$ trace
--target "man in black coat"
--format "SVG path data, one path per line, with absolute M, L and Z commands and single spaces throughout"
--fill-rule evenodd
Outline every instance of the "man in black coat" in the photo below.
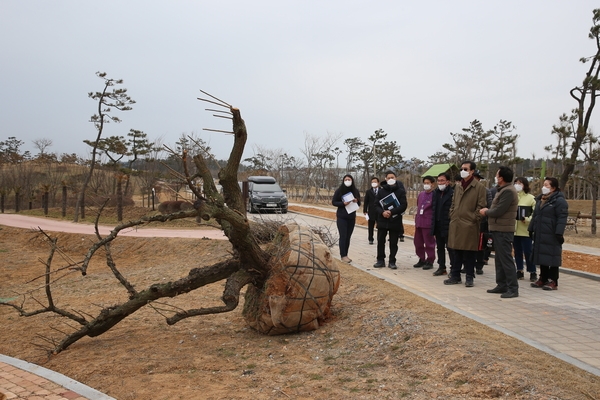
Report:
M 386 238 L 389 233 L 389 243 L 390 253 L 388 266 L 392 269 L 396 269 L 396 256 L 398 249 L 398 241 L 400 236 L 403 236 L 404 232 L 402 216 L 407 207 L 407 202 L 406 193 L 403 183 L 396 180 L 396 174 L 392 171 L 387 171 L 385 175 L 386 181 L 381 184 L 381 188 L 378 192 L 377 201 L 375 206 L 377 211 L 377 261 L 374 265 L 375 268 L 381 268 L 385 266 L 385 248 Z
M 371 246 L 374 242 L 374 231 L 375 225 L 377 221 L 377 210 L 375 206 L 378 201 L 377 197 L 379 189 L 379 179 L 376 177 L 371 177 L 371 188 L 367 189 L 365 193 L 363 205 L 363 214 L 368 216 L 368 240 Z
M 454 251 L 447 247 L 449 226 L 450 221 L 449 212 L 452 201 L 454 190 L 450 185 L 450 175 L 447 173 L 440 173 L 437 178 L 437 187 L 434 191 L 432 205 L 434 212 L 432 218 L 431 234 L 435 236 L 437 252 L 438 268 L 432 275 L 438 276 L 447 274 L 446 257 L 446 248 L 448 251 L 450 267 L 453 265 L 453 261 Z

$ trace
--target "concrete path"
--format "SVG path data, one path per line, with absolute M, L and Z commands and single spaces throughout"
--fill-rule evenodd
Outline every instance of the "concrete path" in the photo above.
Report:
M 4 225 L 14 227 L 28 229 L 42 229 L 46 231 L 86 234 L 95 235 L 95 229 L 93 224 L 86 224 L 69 222 L 47 218 L 33 217 L 17 214 L 0 214 L 0 225 Z M 215 229 L 159 229 L 142 227 L 144 228 L 131 228 L 120 232 L 118 236 L 139 237 L 158 237 L 205 238 L 228 240 L 221 230 Z M 102 236 L 108 235 L 115 226 L 109 226 L 99 225 L 99 231 Z
M 483 275 L 476 275 L 474 287 L 470 288 L 460 285 L 444 285 L 443 281 L 448 276 L 432 276 L 433 270 L 423 270 L 412 266 L 418 261 L 411 238 L 407 237 L 405 242 L 400 242 L 397 258 L 397 271 L 386 268 L 376 269 L 371 266 L 376 260 L 376 246 L 368 244 L 366 228 L 357 225 L 352 237 L 349 253 L 353 266 L 358 268 L 449 309 L 507 334 L 596 375 L 600 376 L 600 275 L 561 270 L 558 291 L 546 291 L 530 287 L 528 279 L 520 281 L 519 298 L 501 299 L 499 294 L 489 294 L 485 291 L 496 286 L 493 259 L 485 266 Z M 336 232 L 335 222 L 302 214 L 297 217 L 298 222 L 312 225 L 326 225 Z M 600 255 L 600 249 L 570 245 L 568 250 Z M 333 256 L 339 256 L 338 250 L 334 247 Z

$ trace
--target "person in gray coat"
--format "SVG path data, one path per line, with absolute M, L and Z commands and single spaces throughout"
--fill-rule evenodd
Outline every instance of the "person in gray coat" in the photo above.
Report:
M 540 273 L 538 281 L 531 283 L 532 287 L 547 290 L 558 290 L 559 267 L 562 263 L 562 247 L 568 214 L 568 204 L 563 194 L 560 190 L 558 180 L 552 177 L 546 177 L 542 189 L 542 194 L 536 197 L 536 204 L 528 230 L 533 240 L 533 261 L 535 265 L 540 265 Z
M 501 293 L 501 298 L 511 298 L 518 297 L 518 283 L 515 263 L 512 254 L 512 250 L 514 238 L 514 228 L 518 205 L 518 195 L 516 190 L 512 183 L 514 175 L 512 170 L 505 166 L 500 166 L 496 174 L 497 193 L 494 198 L 490 208 L 482 208 L 479 213 L 488 219 L 489 229 L 493 236 L 495 256 L 496 287 L 492 289 L 487 290 L 488 293 Z

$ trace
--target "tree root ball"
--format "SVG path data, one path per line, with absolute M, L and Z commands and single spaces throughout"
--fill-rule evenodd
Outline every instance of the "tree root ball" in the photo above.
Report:
M 275 240 L 272 272 L 262 290 L 252 285 L 248 286 L 245 299 L 244 316 L 248 324 L 259 332 L 269 335 L 274 335 L 316 330 L 329 316 L 332 299 L 339 287 L 340 277 L 338 266 L 329 249 L 316 234 L 309 229 L 293 223 L 281 227 Z

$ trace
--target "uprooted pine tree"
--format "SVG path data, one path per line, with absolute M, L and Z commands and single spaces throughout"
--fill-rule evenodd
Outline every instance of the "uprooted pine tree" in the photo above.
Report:
M 46 281 L 39 290 L 44 291 L 45 299 L 34 299 L 39 308 L 32 310 L 25 309 L 26 297 L 34 295 L 30 292 L 21 294 L 19 300 L 5 301 L 0 304 L 14 308 L 21 316 L 32 317 L 44 313 L 51 313 L 76 323 L 71 332 L 63 332 L 64 337 L 50 341 L 49 352 L 57 354 L 85 336 L 96 337 L 106 332 L 132 314 L 160 299 L 175 297 L 219 281 L 225 281 L 221 306 L 191 308 L 186 310 L 175 309 L 166 316 L 166 323 L 170 325 L 187 318 L 232 311 L 239 306 L 241 290 L 246 287 L 243 315 L 248 324 L 259 332 L 270 335 L 314 330 L 327 318 L 333 297 L 339 286 L 339 271 L 329 249 L 312 229 L 294 223 L 278 225 L 267 243 L 257 237 L 246 215 L 246 209 L 238 181 L 237 174 L 247 137 L 246 126 L 238 109 L 203 91 L 210 99 L 198 98 L 219 107 L 217 116 L 232 119 L 232 132 L 233 143 L 228 162 L 219 170 L 218 177 L 223 192 L 218 191 L 210 172 L 204 155 L 200 153 L 191 156 L 196 171 L 191 175 L 188 166 L 189 155 L 185 152 L 180 156 L 184 167 L 183 178 L 197 199 L 193 209 L 162 215 L 153 215 L 118 225 L 106 236 L 100 236 L 96 217 L 96 239 L 82 260 L 54 267 L 56 254 L 60 247 L 56 239 L 39 230 L 50 246 L 49 256 L 44 263 L 43 277 Z M 212 265 L 191 269 L 187 275 L 173 281 L 153 284 L 139 291 L 119 269 L 111 253 L 111 244 L 118 238 L 121 231 L 142 225 L 191 217 L 217 221 L 234 249 L 230 258 Z M 127 295 L 127 300 L 119 304 L 103 307 L 95 316 L 56 306 L 52 289 L 59 271 L 74 270 L 86 277 L 91 258 L 100 249 L 104 249 L 107 266 Z M 195 183 L 202 180 L 202 194 Z

